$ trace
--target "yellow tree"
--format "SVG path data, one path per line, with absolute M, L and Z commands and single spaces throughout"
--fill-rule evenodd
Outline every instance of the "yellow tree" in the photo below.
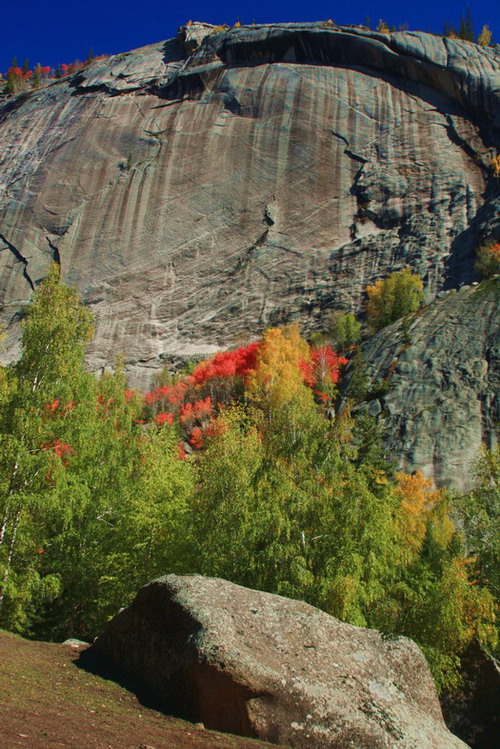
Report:
M 367 295 L 366 310 L 368 325 L 374 330 L 378 330 L 408 314 L 417 310 L 422 302 L 424 296 L 422 279 L 419 274 L 413 274 L 410 268 L 405 268 L 400 271 L 395 271 L 387 278 L 383 280 L 377 280 L 373 286 L 366 286 Z
M 304 387 L 303 366 L 311 364 L 311 356 L 307 342 L 301 338 L 298 325 L 294 324 L 283 328 L 270 328 L 265 332 L 257 356 L 256 369 L 249 375 L 247 390 L 249 397 L 270 413 L 275 412 L 287 404 L 295 400 L 301 391 L 308 392 Z
M 500 177 L 500 154 L 499 154 L 492 158 L 492 165 L 493 173 L 495 177 Z
M 479 46 L 486 47 L 490 46 L 492 35 L 491 31 L 487 25 L 483 25 L 481 32 L 478 38 L 478 42 Z
M 250 375 L 247 382 L 247 396 L 250 403 L 254 406 L 256 421 L 270 451 L 286 461 L 291 460 L 295 465 L 300 448 L 313 439 L 312 435 L 323 418 L 314 401 L 312 389 L 305 384 L 304 379 L 308 377 L 313 369 L 313 364 L 308 344 L 300 335 L 298 325 L 292 325 L 284 328 L 272 328 L 266 331 L 258 351 L 255 370 Z
M 400 497 L 402 510 L 401 519 L 401 534 L 404 546 L 415 555 L 420 551 L 426 532 L 430 514 L 443 494 L 440 490 L 436 490 L 431 479 L 427 479 L 419 469 L 415 474 L 396 473 L 395 477 L 398 484 L 397 490 Z

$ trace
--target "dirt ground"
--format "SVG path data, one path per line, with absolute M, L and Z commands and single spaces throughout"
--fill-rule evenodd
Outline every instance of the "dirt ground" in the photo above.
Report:
M 29 641 L 0 630 L 0 749 L 16 749 L 21 746 L 30 749 L 162 749 L 258 749 L 271 746 L 265 743 L 213 732 L 144 707 L 134 694 L 110 680 L 99 677 L 77 666 L 80 650 L 71 646 Z

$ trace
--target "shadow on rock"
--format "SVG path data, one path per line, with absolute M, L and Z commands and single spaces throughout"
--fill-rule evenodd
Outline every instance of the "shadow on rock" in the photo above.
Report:
M 126 672 L 115 665 L 110 659 L 90 648 L 82 651 L 79 656 L 75 661 L 75 665 L 79 668 L 89 673 L 114 682 L 135 695 L 140 703 L 146 708 L 167 714 L 170 714 L 166 711 L 165 701 L 159 697 L 158 693 L 136 678 L 130 677 Z

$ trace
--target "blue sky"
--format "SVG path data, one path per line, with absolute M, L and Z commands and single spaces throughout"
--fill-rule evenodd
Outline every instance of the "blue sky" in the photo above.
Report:
M 368 15 L 374 26 L 381 17 L 388 23 L 397 26 L 407 23 L 411 29 L 441 31 L 445 20 L 458 24 L 460 17 L 465 11 L 467 5 L 445 0 L 431 3 L 415 2 L 409 5 L 393 0 L 359 0 L 355 3 L 339 3 L 316 0 L 301 2 L 279 0 L 230 3 L 225 0 L 198 1 L 170 4 L 164 0 L 148 0 L 144 2 L 125 0 L 86 0 L 76 3 L 64 3 L 59 11 L 53 4 L 32 0 L 26 0 L 21 3 L 5 3 L 0 14 L 0 71 L 4 72 L 15 55 L 21 65 L 26 56 L 33 64 L 51 65 L 85 58 L 90 48 L 97 54 L 114 54 L 174 36 L 177 27 L 189 19 L 232 24 L 239 19 L 242 23 L 280 21 L 311 21 L 331 18 L 338 23 L 363 23 Z M 486 23 L 490 26 L 496 39 L 500 42 L 500 3 L 496 0 L 473 0 L 470 4 L 477 31 Z

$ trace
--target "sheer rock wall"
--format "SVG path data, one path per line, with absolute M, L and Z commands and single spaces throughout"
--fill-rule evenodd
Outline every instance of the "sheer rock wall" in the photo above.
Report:
M 384 424 L 387 445 L 396 462 L 408 473 L 420 469 L 439 486 L 449 484 L 462 491 L 468 491 L 474 483 L 474 467 L 482 445 L 492 448 L 497 445 L 497 431 L 500 420 L 500 276 L 473 287 L 450 292 L 416 314 L 383 329 L 363 346 L 370 389 L 374 395 L 386 382 L 390 389 L 364 406 L 373 415 L 381 417 Z
M 96 316 L 96 337 L 88 356 L 91 369 L 100 371 L 124 353 L 131 385 L 148 386 L 159 367 L 190 357 L 200 357 L 258 335 L 266 326 L 299 320 L 305 332 L 320 328 L 330 309 L 362 310 L 365 285 L 407 265 L 424 277 L 427 299 L 474 282 L 474 251 L 482 240 L 500 236 L 500 180 L 493 174 L 492 161 L 500 149 L 500 52 L 458 40 L 411 32 L 383 34 L 358 28 L 299 23 L 244 27 L 218 31 L 205 23 L 180 28 L 177 38 L 99 61 L 41 90 L 6 100 L 0 106 L 0 296 L 10 336 L 4 358 L 18 355 L 19 311 L 54 260 L 61 265 L 63 281 L 76 286 Z M 452 413 L 437 404 L 434 427 L 424 422 L 411 377 L 405 384 L 415 396 L 410 407 L 406 391 L 394 396 L 392 448 L 407 468 L 424 467 L 441 483 L 459 474 L 458 486 L 468 482 L 462 468 L 491 430 L 483 406 L 470 419 L 464 415 L 481 398 L 495 403 L 495 392 L 471 395 L 461 418 L 462 388 Z M 484 366 L 484 351 L 478 352 L 474 330 L 464 318 L 454 323 L 442 322 L 451 337 L 459 329 L 472 367 Z M 418 397 L 436 404 L 443 378 L 431 382 L 420 370 L 411 376 L 426 385 Z M 433 366 L 437 337 L 429 336 L 412 367 Z M 373 375 L 382 370 L 392 344 L 386 333 L 378 339 L 387 349 L 373 351 Z M 448 367 L 457 368 L 443 359 L 437 367 L 442 373 Z
M 97 371 L 124 352 L 132 383 L 148 384 L 154 370 L 173 357 L 203 355 L 258 333 L 266 326 L 299 318 L 306 331 L 318 326 L 331 307 L 360 308 L 364 285 L 407 263 L 424 275 L 429 300 L 441 289 L 472 282 L 472 256 L 478 238 L 491 233 L 499 215 L 498 188 L 489 168 L 500 139 L 499 53 L 468 43 L 409 31 L 388 35 L 356 28 L 306 24 L 242 27 L 215 33 L 209 25 L 195 24 L 180 30 L 176 39 L 98 61 L 83 70 L 34 93 L 7 100 L 0 109 L 0 287 L 4 318 L 10 323 L 54 259 L 61 262 L 63 281 L 76 285 L 97 316 L 96 337 L 89 364 Z M 15 354 L 17 331 L 13 325 L 9 350 Z

